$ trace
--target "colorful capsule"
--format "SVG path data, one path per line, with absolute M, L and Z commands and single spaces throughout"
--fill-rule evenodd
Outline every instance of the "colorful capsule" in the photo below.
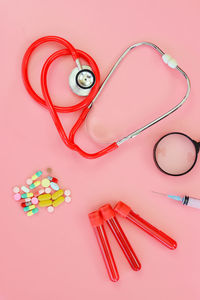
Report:
M 40 185 L 40 181 L 36 181 L 32 183 L 29 187 L 31 189 L 33 189 L 39 186 Z
M 41 201 L 50 200 L 52 195 L 50 194 L 43 194 L 39 196 L 38 195 L 38 200 Z
M 48 180 L 50 179 L 44 178 L 41 183 L 43 187 L 44 187 L 46 188 L 50 186 L 50 181 Z
M 26 199 L 24 198 L 29 198 L 33 197 L 33 193 L 25 193 L 21 195 L 21 198 Z
M 24 207 L 24 211 L 26 212 L 31 210 L 35 208 L 35 205 L 32 205 Z
M 37 171 L 32 177 L 31 179 L 34 181 L 35 180 L 42 175 L 42 171 Z
M 30 190 L 28 187 L 24 186 L 22 186 L 21 189 L 24 193 L 28 193 Z
M 45 200 L 40 202 L 39 201 L 39 206 L 42 207 L 46 207 L 52 205 L 52 200 Z
M 24 207 L 32 205 L 32 202 L 30 200 L 29 202 L 25 202 L 21 203 L 21 206 Z
M 58 181 L 58 179 L 54 177 L 50 176 L 46 177 L 51 181 L 57 183 Z
M 53 206 L 56 207 L 60 205 L 60 204 L 64 202 L 65 198 L 61 196 L 62 197 L 60 197 L 53 202 Z
M 24 198 L 29 198 L 33 197 L 33 193 L 25 193 L 21 195 L 21 198 L 26 199 Z
M 57 183 L 53 182 L 51 182 L 50 185 L 53 190 L 58 191 L 59 189 L 59 187 Z
M 37 208 L 35 208 L 32 210 L 28 212 L 27 211 L 27 216 L 31 216 L 35 214 L 40 210 L 36 207 Z
M 55 200 L 63 195 L 64 193 L 62 189 L 60 189 L 53 194 L 52 195 L 52 200 Z

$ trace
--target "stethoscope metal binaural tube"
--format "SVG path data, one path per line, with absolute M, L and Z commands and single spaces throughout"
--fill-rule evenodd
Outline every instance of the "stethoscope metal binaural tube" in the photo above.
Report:
M 187 82 L 187 90 L 185 95 L 183 99 L 175 106 L 167 112 L 150 122 L 144 126 L 131 133 L 123 138 L 116 142 L 119 147 L 122 143 L 123 143 L 132 138 L 135 137 L 148 128 L 157 123 L 171 114 L 183 105 L 183 104 L 187 99 L 189 95 L 191 87 L 189 78 L 185 72 L 177 65 L 175 69 L 177 69 L 185 78 Z M 114 65 L 102 84 L 99 90 L 94 98 L 90 104 L 89 107 L 90 108 L 96 100 L 100 94 L 102 90 L 107 83 L 110 78 L 115 70 L 121 62 L 131 50 L 135 48 L 140 46 L 145 45 L 149 46 L 153 48 L 163 56 L 165 54 L 159 47 L 154 44 L 150 42 L 144 42 L 137 43 L 131 46 L 125 50 L 123 54 L 122 54 Z

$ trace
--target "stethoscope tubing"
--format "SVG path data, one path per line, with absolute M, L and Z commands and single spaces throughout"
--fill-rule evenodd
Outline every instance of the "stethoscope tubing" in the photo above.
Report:
M 88 153 L 82 150 L 74 141 L 74 136 L 76 132 L 80 127 L 83 123 L 90 109 L 89 106 L 85 107 L 77 120 L 69 133 L 70 139 L 68 139 L 68 138 L 63 127 L 54 105 L 49 94 L 47 84 L 47 74 L 50 66 L 53 61 L 57 58 L 61 56 L 66 54 L 65 48 L 56 52 L 51 55 L 46 61 L 42 69 L 41 76 L 41 86 L 43 95 L 46 101 L 47 106 L 49 110 L 55 125 L 59 133 L 61 138 L 65 144 L 67 146 L 72 149 L 76 151 L 86 158 L 96 158 L 101 156 L 118 147 L 116 143 L 114 143 L 103 149 L 95 153 Z M 97 91 L 93 88 L 90 93 L 91 98 L 93 98 L 96 92 Z M 97 75 L 98 81 L 100 81 L 100 76 L 98 77 Z M 91 64 L 90 63 L 91 67 L 95 67 Z
M 36 101 L 42 106 L 47 108 L 46 101 L 39 96 L 32 88 L 28 76 L 28 66 L 29 60 L 34 50 L 39 46 L 45 43 L 50 42 L 56 42 L 66 47 L 66 48 L 59 51 L 56 51 L 56 55 L 60 55 L 60 51 L 65 50 L 62 55 L 67 55 L 71 54 L 74 61 L 78 66 L 77 60 L 79 61 L 80 56 L 84 58 L 87 62 L 93 66 L 93 70 L 95 74 L 96 78 L 96 82 L 93 88 L 97 92 L 99 88 L 100 82 L 100 75 L 98 67 L 93 59 L 86 53 L 80 50 L 76 50 L 68 41 L 59 37 L 53 36 L 49 36 L 38 39 L 34 42 L 30 46 L 27 50 L 23 58 L 22 65 L 22 76 L 24 84 L 28 92 L 34 99 Z M 66 107 L 54 105 L 57 112 L 65 113 L 72 112 L 76 111 L 85 107 L 91 103 L 92 96 L 88 95 L 84 100 L 77 104 L 73 106 Z M 50 60 L 53 59 L 53 61 L 56 57 L 50 55 Z

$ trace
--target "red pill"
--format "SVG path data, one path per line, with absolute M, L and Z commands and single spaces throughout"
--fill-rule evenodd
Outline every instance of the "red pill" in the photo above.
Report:
M 54 177 L 50 176 L 46 177 L 51 181 L 57 183 L 58 181 L 58 179 Z
M 25 207 L 33 204 L 32 203 L 30 200 L 29 202 L 24 202 L 20 204 L 22 205 L 20 206 Z

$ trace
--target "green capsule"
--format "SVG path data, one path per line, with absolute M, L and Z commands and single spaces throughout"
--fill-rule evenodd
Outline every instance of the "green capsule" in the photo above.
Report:
M 26 212 L 31 210 L 35 208 L 35 205 L 32 205 L 24 207 L 24 211 Z
M 35 214 L 40 210 L 36 207 L 37 208 L 35 208 L 32 210 L 27 212 L 27 216 L 31 216 Z
M 39 186 L 40 185 L 40 181 L 36 181 L 30 185 L 29 188 L 32 189 L 33 189 Z
M 25 193 L 21 195 L 21 198 L 26 199 L 24 198 L 29 198 L 33 197 L 33 193 Z

